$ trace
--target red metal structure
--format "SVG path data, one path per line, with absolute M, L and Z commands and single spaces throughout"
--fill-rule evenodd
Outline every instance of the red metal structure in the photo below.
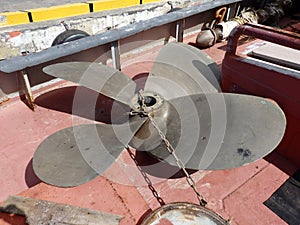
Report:
M 270 98 L 276 101 L 285 112 L 287 120 L 287 127 L 285 135 L 281 143 L 277 148 L 277 152 L 292 161 L 298 166 L 300 166 L 300 90 L 300 75 L 299 70 L 291 69 L 263 59 L 256 59 L 248 55 L 237 54 L 237 49 L 239 37 L 243 35 L 251 36 L 259 39 L 298 50 L 300 50 L 300 35 L 295 33 L 260 25 L 248 24 L 240 26 L 233 30 L 229 38 L 226 53 L 222 65 L 222 88 L 224 92 L 232 92 L 255 95 Z M 280 55 L 280 52 L 275 53 Z

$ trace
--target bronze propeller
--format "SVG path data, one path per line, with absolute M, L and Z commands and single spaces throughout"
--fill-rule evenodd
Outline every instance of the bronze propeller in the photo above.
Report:
M 220 74 L 216 65 L 206 54 L 191 46 L 181 43 L 171 43 L 164 46 L 160 51 L 147 78 L 143 92 L 138 92 L 136 83 L 123 73 L 105 65 L 86 62 L 69 62 L 54 64 L 44 68 L 44 72 L 52 76 L 73 82 L 98 92 L 124 104 L 128 110 L 126 114 L 127 118 L 123 124 L 88 124 L 71 127 L 61 130 L 48 137 L 40 144 L 33 157 L 33 168 L 38 177 L 43 181 L 56 186 L 65 187 L 80 185 L 100 175 L 111 165 L 124 149 L 128 145 L 139 151 L 146 151 L 157 159 L 176 166 L 174 159 L 166 149 L 165 143 L 147 116 L 150 115 L 173 147 L 186 168 L 197 170 L 220 170 L 239 167 L 257 160 L 271 152 L 280 142 L 284 134 L 286 122 L 284 114 L 277 104 L 273 100 L 253 96 L 225 93 L 221 93 L 219 86 Z

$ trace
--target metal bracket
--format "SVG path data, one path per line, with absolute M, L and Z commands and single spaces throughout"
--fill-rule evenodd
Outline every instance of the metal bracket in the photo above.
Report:
M 2 90 L 0 87 L 0 105 L 4 102 L 8 101 L 9 99 Z
M 184 24 L 184 20 L 178 20 L 176 23 L 176 42 L 182 42 L 183 40 L 183 36 Z
M 20 78 L 19 80 L 23 83 L 21 84 L 24 92 L 25 97 L 27 101 L 27 104 L 30 109 L 34 111 L 35 107 L 34 98 L 31 90 L 30 81 L 29 81 L 27 73 L 24 70 L 20 71 Z M 23 101 L 22 97 L 21 98 Z
M 116 69 L 121 71 L 120 55 L 119 46 L 119 41 L 115 41 L 111 43 L 111 51 L 112 59 L 113 67 Z

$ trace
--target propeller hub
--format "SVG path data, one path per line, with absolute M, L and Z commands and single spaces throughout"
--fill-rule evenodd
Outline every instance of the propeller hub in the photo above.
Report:
M 148 92 L 144 92 L 143 95 L 145 107 L 143 109 L 142 102 L 142 101 L 140 97 L 140 94 L 137 93 L 133 98 L 132 101 L 132 111 L 135 112 L 142 112 L 147 113 L 152 112 L 160 108 L 164 103 L 164 101 L 162 97 L 155 93 Z
M 173 118 L 169 115 L 172 112 L 170 104 L 162 98 L 162 97 L 155 93 L 147 92 L 142 93 L 144 102 L 144 108 L 142 103 L 141 94 L 136 94 L 132 100 L 132 105 L 133 105 L 132 109 L 133 115 L 145 116 L 146 118 L 150 112 L 152 117 L 156 122 L 160 128 L 163 133 L 167 132 L 167 127 L 170 122 L 168 118 Z M 154 149 L 161 144 L 161 139 L 159 134 L 153 126 L 149 120 L 147 120 L 136 133 L 131 141 L 129 145 L 136 149 L 140 151 L 149 151 Z

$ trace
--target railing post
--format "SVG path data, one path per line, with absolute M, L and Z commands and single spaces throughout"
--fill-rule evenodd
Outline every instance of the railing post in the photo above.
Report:
M 113 67 L 118 70 L 121 70 L 120 56 L 119 45 L 119 41 L 115 41 L 111 43 L 111 51 L 112 59 Z

